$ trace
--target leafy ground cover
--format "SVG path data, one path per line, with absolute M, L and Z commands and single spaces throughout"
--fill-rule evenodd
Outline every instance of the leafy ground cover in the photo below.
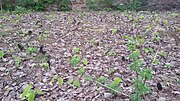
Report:
M 53 101 L 86 100 L 109 101 L 113 100 L 122 101 L 127 101 L 132 98 L 133 94 L 137 94 L 137 89 L 143 92 L 148 92 L 134 87 L 139 81 L 136 77 L 136 71 L 144 70 L 146 72 L 142 72 L 138 75 L 144 77 L 147 86 L 150 87 L 150 91 L 146 94 L 142 93 L 141 99 L 145 101 L 154 101 L 158 100 L 177 101 L 180 99 L 180 47 L 179 48 L 180 38 L 180 14 L 171 12 L 157 13 L 151 12 L 43 12 L 36 12 L 38 13 L 20 14 L 0 14 L 0 86 L 0 99 L 4 101 L 18 101 L 22 99 L 29 99 L 29 101 Z M 132 64 L 134 59 L 144 67 L 151 67 L 152 70 L 152 75 L 149 74 L 151 70 L 148 69 L 138 68 L 138 70 L 129 68 L 134 66 Z M 156 85 L 160 82 L 162 86 L 162 90 L 158 91 Z M 153 61 L 154 65 L 150 65 Z

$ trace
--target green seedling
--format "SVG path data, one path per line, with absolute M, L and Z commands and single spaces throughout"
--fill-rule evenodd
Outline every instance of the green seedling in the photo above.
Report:
M 114 34 L 116 34 L 118 31 L 118 29 L 113 29 L 112 32 Z
M 77 87 L 80 87 L 80 81 L 78 80 L 73 80 L 73 83 L 72 84 Z
M 25 86 L 27 87 L 23 90 L 22 97 L 21 95 L 22 100 L 27 99 L 29 101 L 34 101 L 35 100 L 35 96 L 38 94 L 41 95 L 39 94 L 43 94 L 45 93 L 39 90 L 34 90 L 32 89 L 32 85 L 28 84 L 30 85 Z
M 145 51 L 147 53 L 150 51 L 152 51 L 152 49 L 146 48 L 143 47 L 143 45 L 145 41 L 145 40 L 136 35 L 136 38 L 135 39 L 131 37 L 128 36 L 124 37 L 128 39 L 128 40 L 127 44 L 131 52 L 129 56 L 129 58 L 130 58 L 132 62 L 129 66 L 131 70 L 133 70 L 136 74 L 136 78 L 134 80 L 134 93 L 131 97 L 132 101 L 139 101 L 143 100 L 140 98 L 145 94 L 150 93 L 151 90 L 150 89 L 147 85 L 146 87 L 146 82 L 147 80 L 151 80 L 152 78 L 152 69 L 151 69 L 154 64 L 158 64 L 158 59 L 156 59 L 158 52 L 158 50 L 154 56 L 153 60 L 150 67 L 144 67 L 143 65 L 143 61 L 144 63 L 143 59 L 140 59 L 141 53 L 141 51 L 135 47 L 139 46 L 137 47 L 142 47 Z
M 168 20 L 163 20 L 163 23 L 167 25 L 168 25 Z
M 89 62 L 87 61 L 89 60 L 85 59 L 84 58 L 83 63 L 86 67 L 87 66 Z
M 107 78 L 103 76 L 101 76 L 96 80 L 101 83 L 105 83 L 107 80 Z
M 16 63 L 15 61 L 16 66 L 20 66 L 20 64 L 22 61 L 24 59 L 18 56 L 17 59 Z
M 114 51 L 110 51 L 106 54 L 110 56 L 115 56 L 116 54 L 116 52 Z
M 50 67 L 49 63 L 42 63 L 41 62 L 40 67 L 48 68 L 47 69 Z
M 139 17 L 140 19 L 144 19 L 145 18 L 144 15 L 140 15 Z
M 79 76 L 80 75 L 83 75 L 85 71 L 83 67 L 81 67 L 78 71 Z
M 50 82 L 52 83 L 56 82 L 54 81 L 57 80 L 57 84 L 61 86 L 62 84 L 63 86 L 64 80 L 63 82 L 63 78 L 59 77 L 56 75 L 54 75 Z
M 75 54 L 79 52 L 80 48 L 75 48 L 74 50 Z
M 167 56 L 167 52 L 162 51 L 161 50 L 160 55 L 164 57 L 162 58 L 166 58 Z
M 1 50 L 0 53 L 0 58 L 3 58 L 5 54 L 4 51 Z
M 81 59 L 79 55 L 74 55 L 70 61 L 70 64 L 74 67 L 75 67 L 80 63 Z
M 27 54 L 34 53 L 32 52 L 37 52 L 37 48 L 33 47 L 28 47 L 28 49 L 26 51 Z
M 154 61 L 154 65 L 155 63 L 156 65 L 159 63 L 158 59 L 155 59 Z
M 118 77 L 114 78 L 114 81 L 113 82 L 108 84 L 107 86 L 109 86 L 111 88 L 120 92 L 119 84 L 122 82 L 122 79 Z
M 59 77 L 57 75 L 54 75 L 50 82 L 52 83 Z
M 41 41 L 45 41 L 47 39 L 48 35 L 44 34 L 40 34 L 38 38 L 40 42 Z
M 58 81 L 57 80 L 58 85 L 63 85 L 63 78 L 59 78 L 57 79 Z
M 154 52 L 153 48 L 143 48 L 143 49 L 147 55 L 147 53 L 150 53 L 154 53 Z

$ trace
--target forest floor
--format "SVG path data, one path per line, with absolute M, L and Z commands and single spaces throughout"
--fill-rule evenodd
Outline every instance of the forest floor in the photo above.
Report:
M 21 100 L 21 95 L 28 84 L 32 85 L 34 90 L 35 89 L 43 90 L 44 94 L 36 96 L 36 101 L 129 101 L 131 96 L 133 93 L 133 79 L 135 78 L 135 74 L 128 66 L 131 62 L 129 58 L 130 51 L 127 46 L 127 40 L 123 37 L 126 35 L 133 36 L 137 34 L 140 36 L 147 34 L 146 38 L 147 42 L 144 46 L 141 57 L 144 63 L 144 66 L 148 66 L 152 61 L 156 51 L 160 50 L 157 58 L 160 62 L 156 65 L 153 65 L 153 79 L 148 81 L 147 80 L 147 85 L 151 87 L 152 92 L 143 96 L 143 101 L 179 101 L 180 97 L 180 62 L 179 33 L 180 32 L 172 30 L 180 30 L 180 13 L 161 13 L 139 12 L 43 12 L 36 12 L 38 13 L 18 14 L 0 14 L 0 50 L 6 54 L 0 58 L 0 101 L 17 101 Z M 119 86 L 121 90 L 117 95 L 105 88 L 99 85 L 95 82 L 87 81 L 85 77 L 90 74 L 94 80 L 104 76 L 107 80 L 104 85 L 113 81 L 117 77 L 123 79 Z M 69 63 L 74 54 L 80 56 L 81 63 L 74 67 Z M 158 92 L 156 85 L 159 81 L 162 85 L 162 91 Z M 155 40 L 157 33 L 159 39 Z

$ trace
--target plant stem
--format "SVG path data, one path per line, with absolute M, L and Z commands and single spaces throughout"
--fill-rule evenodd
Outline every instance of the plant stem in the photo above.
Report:
M 120 92 L 112 88 L 101 83 L 95 80 L 89 78 L 89 80 L 94 82 L 105 88 L 109 89 L 116 93 L 118 93 Z
M 137 98 L 138 100 L 139 92 L 139 85 L 137 83 L 137 92 L 138 90 L 137 94 Z M 136 73 L 136 78 L 138 81 L 139 76 L 137 70 Z
M 158 49 L 157 52 L 156 52 L 152 62 L 150 66 L 151 70 L 153 66 L 153 64 L 156 58 L 159 51 Z

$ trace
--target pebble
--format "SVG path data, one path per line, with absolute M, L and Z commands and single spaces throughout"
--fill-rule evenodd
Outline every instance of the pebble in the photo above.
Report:
M 0 82 L 0 87 L 2 90 L 3 86 L 3 82 Z
M 109 98 L 113 96 L 111 93 L 104 93 L 104 98 Z
M 157 100 L 160 101 L 166 101 L 166 98 L 162 97 L 161 97 Z
M 7 69 L 4 67 L 0 67 L 0 71 L 5 71 Z

